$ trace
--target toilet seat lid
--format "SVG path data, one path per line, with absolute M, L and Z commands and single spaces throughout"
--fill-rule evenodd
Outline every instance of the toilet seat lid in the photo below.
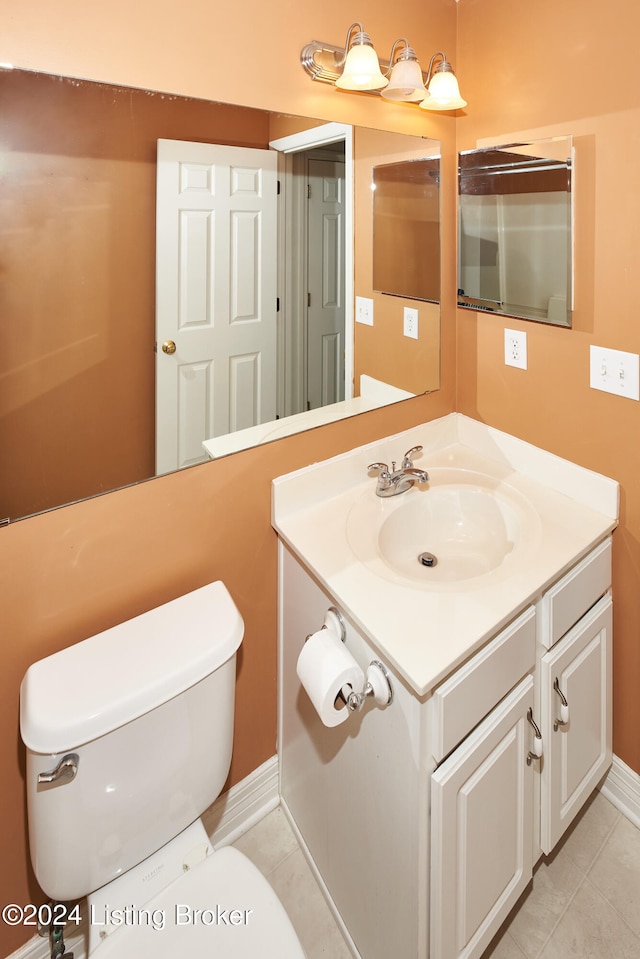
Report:
M 142 907 L 128 906 L 114 919 L 120 925 L 91 952 L 90 959 L 136 959 L 148 955 L 158 959 L 174 959 L 178 954 L 213 959 L 305 959 L 305 954 L 284 908 L 271 886 L 248 858 L 231 846 L 214 852 Z M 98 925 L 106 918 L 104 914 L 89 915 L 89 922 Z

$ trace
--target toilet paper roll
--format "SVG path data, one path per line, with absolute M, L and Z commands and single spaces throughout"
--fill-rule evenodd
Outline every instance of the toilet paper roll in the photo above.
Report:
M 350 714 L 348 709 L 339 699 L 336 704 L 336 699 L 345 686 L 350 687 L 346 692 L 353 690 L 361 692 L 364 686 L 364 674 L 339 637 L 332 629 L 323 628 L 310 636 L 305 643 L 297 662 L 297 674 L 323 724 L 328 727 L 333 727 L 345 721 Z

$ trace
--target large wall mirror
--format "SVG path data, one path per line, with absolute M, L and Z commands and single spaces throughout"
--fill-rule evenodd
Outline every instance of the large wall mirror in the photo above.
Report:
M 573 153 L 571 137 L 559 137 L 533 142 L 512 144 L 468 151 L 459 154 L 459 248 L 458 305 L 564 326 L 571 326 L 573 284 L 572 185 Z
M 324 125 L 318 121 L 241 107 L 16 70 L 0 70 L 0 107 L 4 121 L 0 149 L 0 314 L 3 320 L 3 347 L 0 359 L 0 520 L 12 520 L 153 477 L 164 470 L 156 470 L 156 361 L 165 339 L 156 346 L 156 217 L 158 140 L 268 151 L 270 144 Z M 333 202 L 346 160 L 344 138 L 328 138 L 297 151 L 295 161 L 276 160 L 277 172 L 314 174 Z M 285 243 L 281 229 L 271 268 L 282 278 L 294 246 L 298 253 L 298 273 L 290 267 L 287 282 L 306 302 L 311 264 L 301 262 L 296 240 Z M 272 416 L 306 416 L 312 402 L 301 388 L 285 389 L 279 382 Z M 177 250 L 185 258 L 185 239 L 206 241 L 199 258 L 220 262 L 222 247 L 207 251 L 205 217 L 192 217 Z M 292 320 L 286 344 L 279 340 L 273 365 L 276 373 L 306 346 L 290 342 L 296 328 L 304 341 L 304 323 Z M 321 279 L 329 293 L 353 288 L 353 258 L 345 257 L 346 279 L 330 273 Z M 200 162 L 187 159 L 181 168 L 194 192 L 208 186 Z M 336 209 L 325 223 L 335 247 L 350 250 L 353 238 L 336 234 Z M 281 302 L 285 291 L 274 278 L 268 279 L 280 307 L 275 329 L 293 304 Z M 410 156 L 422 139 L 396 134 L 394 160 L 405 142 Z M 227 237 L 232 242 L 256 229 L 251 215 Z M 188 375 L 202 392 L 209 388 L 194 364 Z M 403 383 L 390 381 L 390 399 L 406 395 Z M 245 375 L 252 382 L 250 361 L 238 371 L 240 393 Z M 344 396 L 359 397 L 359 383 L 347 382 Z M 256 291 L 244 285 L 240 314 Z M 352 344 L 343 341 L 332 355 L 348 354 Z M 199 270 L 198 256 L 189 261 L 191 276 Z M 336 394 L 313 401 L 313 405 L 336 401 Z M 249 191 L 249 177 L 239 177 L 241 190 Z M 436 142 L 428 142 L 427 153 L 439 153 Z M 425 378 L 424 391 L 439 387 Z M 257 277 L 264 264 L 260 257 L 254 272 Z M 295 203 L 287 198 L 287 217 Z M 343 337 L 353 336 L 346 325 Z

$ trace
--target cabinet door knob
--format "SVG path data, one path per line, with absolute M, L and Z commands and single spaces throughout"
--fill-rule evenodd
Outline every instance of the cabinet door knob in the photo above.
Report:
M 554 731 L 557 731 L 559 727 L 568 725 L 569 721 L 569 705 L 567 700 L 559 686 L 559 681 L 556 676 L 553 687 L 560 699 L 560 718 L 556 718 L 554 721 Z

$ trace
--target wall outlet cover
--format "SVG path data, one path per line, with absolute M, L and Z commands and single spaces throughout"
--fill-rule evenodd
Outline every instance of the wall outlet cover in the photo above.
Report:
M 418 340 L 418 309 L 405 307 L 404 310 L 404 336 Z
M 504 328 L 504 358 L 505 364 L 511 366 L 525 370 L 527 369 L 527 336 L 526 332 L 513 330 Z

